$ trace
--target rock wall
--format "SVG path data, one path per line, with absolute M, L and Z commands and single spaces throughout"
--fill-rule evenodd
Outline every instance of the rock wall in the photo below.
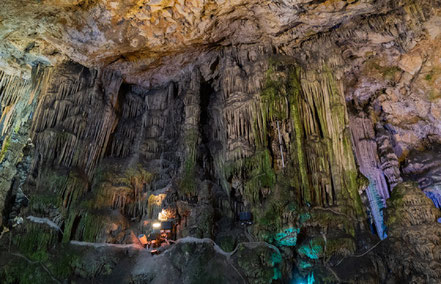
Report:
M 225 251 L 231 252 L 231 258 L 213 250 L 212 242 L 194 240 L 188 245 L 177 245 L 164 253 L 164 264 L 175 263 L 170 275 L 187 283 L 194 281 L 179 262 L 189 263 L 188 271 L 205 272 L 200 267 L 207 255 L 213 256 L 212 266 L 235 267 L 237 273 L 227 276 L 213 275 L 225 281 L 282 282 L 291 278 L 307 278 L 326 283 L 343 282 L 434 281 L 438 279 L 436 210 L 424 196 L 422 190 L 436 202 L 439 189 L 439 100 L 438 91 L 439 1 L 400 1 L 394 4 L 384 1 L 373 9 L 373 2 L 347 1 L 347 6 L 331 17 L 324 32 L 305 35 L 307 23 L 293 24 L 284 32 L 243 44 L 219 44 L 198 49 L 203 41 L 193 44 L 198 58 L 172 52 L 161 54 L 161 64 L 143 69 L 135 58 L 146 51 L 133 51 L 130 64 L 123 55 L 106 67 L 87 67 L 68 60 L 51 67 L 36 64 L 29 80 L 0 73 L 1 111 L 0 198 L 4 231 L 0 240 L 3 251 L 0 260 L 7 258 L 11 250 L 18 258 L 0 270 L 0 275 L 10 281 L 46 281 L 56 279 L 103 279 L 130 264 L 117 252 L 104 261 L 96 260 L 96 252 L 74 248 L 72 241 L 124 245 L 137 243 L 137 235 L 150 232 L 160 214 L 175 219 L 178 225 L 177 237 L 211 238 Z M 140 258 L 134 282 L 163 281 L 161 277 L 144 268 Z M 238 220 L 239 212 L 252 212 L 254 224 L 244 227 Z M 307 18 L 318 9 L 328 9 L 324 2 L 310 4 L 304 12 Z M 101 2 L 76 3 L 86 9 L 106 10 Z M 357 20 L 340 22 L 337 18 L 346 13 Z M 27 267 L 19 261 L 21 255 L 33 265 Z M 301 40 L 282 40 L 295 35 L 303 35 Z M 105 62 L 114 55 L 104 54 L 98 61 Z M 402 181 L 415 180 L 421 189 L 411 185 Z M 421 230 L 435 237 L 429 240 L 420 234 Z M 408 252 L 401 251 L 407 244 L 416 248 Z M 87 270 L 84 261 L 98 264 Z M 360 264 L 358 268 L 350 267 L 351 260 Z M 78 49 L 69 54 L 78 59 Z M 210 7 L 219 13 L 224 7 Z M 363 11 L 367 13 L 364 17 L 355 17 Z M 341 1 L 334 1 L 334 11 Z M 421 215 L 424 221 L 412 220 Z M 427 279 L 422 278 L 427 267 Z M 31 268 L 39 272 L 32 275 Z
M 440 264 L 440 260 L 441 252 L 438 246 L 441 236 L 441 225 L 435 221 L 441 216 L 440 211 L 436 209 L 432 201 L 424 195 L 416 183 L 402 183 L 394 190 L 391 198 L 388 202 L 387 217 L 387 224 L 389 228 L 389 234 L 388 245 L 386 250 L 394 255 L 393 257 L 387 256 L 387 262 L 389 267 L 393 267 L 398 273 L 391 278 L 395 281 L 404 282 L 409 282 L 414 281 L 419 282 L 434 283 L 439 282 L 441 269 Z M 404 243 L 408 244 L 405 249 L 402 245 Z M 420 261 L 412 261 L 417 258 Z
M 30 151 L 24 148 L 32 148 L 32 143 L 28 140 L 30 128 L 35 110 L 40 94 L 45 92 L 47 87 L 50 71 L 40 66 L 33 68 L 33 80 L 22 80 L 18 77 L 7 75 L 1 71 L 0 76 L 1 119 L 0 120 L 1 137 L 0 168 L 1 166 L 0 189 L 0 222 L 3 224 L 9 223 L 8 218 L 13 219 L 18 216 L 15 214 L 9 216 L 9 212 L 14 203 L 14 199 L 17 192 L 22 192 L 22 187 L 27 175 L 25 165 L 31 157 L 22 154 Z
M 287 248 L 285 254 L 292 254 L 303 225 L 308 228 L 309 208 L 333 208 L 338 214 L 354 216 L 354 222 L 345 222 L 344 228 L 336 229 L 326 225 L 332 233 L 354 235 L 357 216 L 363 216 L 358 193 L 358 173 L 352 153 L 349 132 L 345 131 L 347 118 L 342 89 L 330 72 L 318 73 L 307 71 L 281 57 L 270 55 L 264 46 L 247 51 L 232 49 L 215 57 L 209 69 L 197 68 L 178 81 L 158 89 L 151 89 L 125 84 L 117 73 L 91 70 L 74 63 L 67 63 L 51 70 L 45 91 L 40 94 L 28 130 L 28 135 L 35 145 L 29 155 L 33 156 L 24 173 L 29 175 L 23 184 L 23 190 L 29 205 L 15 211 L 26 219 L 16 230 L 19 234 L 14 243 L 23 253 L 50 249 L 72 240 L 97 242 L 132 243 L 138 233 L 147 232 L 160 211 L 165 208 L 178 219 L 180 236 L 189 236 L 217 238 L 225 249 L 231 249 L 242 240 L 259 239 Z M 253 211 L 256 223 L 245 231 L 236 223 L 238 212 Z M 32 221 L 47 219 L 53 226 Z M 43 75 L 35 74 L 34 81 L 40 81 Z M 282 273 L 290 273 L 286 265 Z

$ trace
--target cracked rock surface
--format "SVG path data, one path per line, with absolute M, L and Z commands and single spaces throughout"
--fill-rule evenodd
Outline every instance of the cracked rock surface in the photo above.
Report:
M 204 282 L 227 283 L 283 283 L 287 281 L 333 283 L 439 283 L 441 276 L 439 264 L 441 177 L 441 1 L 437 0 L 261 0 L 42 0 L 38 1 L 2 0 L 0 14 L 0 278 L 9 283 L 48 283 L 52 281 L 139 283 L 185 283 Z M 159 257 L 140 248 L 138 235 L 154 233 L 153 224 L 160 218 L 174 220 L 177 244 L 161 247 Z M 253 220 L 239 220 L 242 212 Z

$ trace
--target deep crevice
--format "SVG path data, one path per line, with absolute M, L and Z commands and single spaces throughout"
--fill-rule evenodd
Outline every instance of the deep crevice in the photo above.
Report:
M 109 137 L 108 144 L 107 142 L 107 147 L 104 152 L 106 157 L 107 156 L 111 156 L 112 154 L 112 148 L 115 132 L 116 128 L 117 129 L 116 125 L 117 126 L 123 114 L 123 106 L 126 99 L 127 94 L 129 93 L 131 89 L 131 85 L 130 85 L 126 83 L 122 83 L 120 87 L 114 109 L 116 117 L 112 132 Z
M 200 88 L 200 113 L 199 126 L 201 137 L 201 146 L 200 144 L 201 156 L 200 164 L 202 167 L 203 171 L 206 178 L 212 178 L 214 169 L 213 164 L 213 157 L 211 151 L 210 143 L 212 135 L 213 120 L 211 110 L 212 101 L 215 91 L 212 85 L 212 80 L 207 82 L 202 82 Z
M 77 231 L 79 224 L 81 220 L 81 215 L 77 215 L 74 220 L 71 230 L 70 236 L 70 240 L 73 240 L 75 237 L 75 235 Z

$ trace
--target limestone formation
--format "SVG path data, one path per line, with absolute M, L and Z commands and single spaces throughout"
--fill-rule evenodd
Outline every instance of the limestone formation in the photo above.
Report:
M 0 12 L 0 283 L 92 282 L 127 283 L 286 283 L 290 281 L 314 283 L 438 283 L 441 279 L 439 242 L 441 194 L 441 57 L 440 0 L 362 0 L 263 0 L 145 0 L 141 1 L 67 0 L 18 1 L 3 0 Z M 171 221 L 173 232 L 158 234 L 159 221 Z M 162 245 L 153 249 L 141 247 L 144 238 L 152 244 L 161 239 Z
M 439 272 L 441 269 L 441 250 L 439 246 L 441 239 L 441 225 L 436 221 L 441 215 L 439 209 L 436 208 L 430 199 L 423 194 L 416 184 L 412 183 L 402 183 L 395 189 L 391 198 L 388 202 L 387 217 L 387 223 L 389 230 L 389 234 L 388 245 L 386 249 L 389 253 L 387 260 L 389 267 L 394 267 L 398 272 L 394 279 L 398 282 L 409 281 L 431 283 L 437 283 L 441 280 Z

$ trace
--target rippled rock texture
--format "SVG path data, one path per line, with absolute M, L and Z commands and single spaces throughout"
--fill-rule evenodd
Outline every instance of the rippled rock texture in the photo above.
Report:
M 232 1 L 216 0 L 132 0 L 118 1 L 96 0 L 46 0 L 42 1 L 3 1 L 3 8 L 1 13 L 2 65 L 12 70 L 34 61 L 57 63 L 67 57 L 88 67 L 106 65 L 123 72 L 134 81 L 140 82 L 136 75 L 145 73 L 144 80 L 150 79 L 163 81 L 169 79 L 170 73 L 176 73 L 185 66 L 194 64 L 198 57 L 217 46 L 252 44 L 260 42 L 273 43 L 278 46 L 300 42 L 310 36 L 327 30 L 357 16 L 386 12 L 402 5 L 407 1 L 334 1 L 282 0 L 275 1 L 237 0 Z M 152 72 L 147 70 L 158 67 L 163 70 Z
M 439 209 L 435 208 L 433 202 L 423 194 L 416 184 L 408 183 L 403 183 L 394 190 L 392 197 L 388 200 L 387 219 L 387 223 L 389 230 L 389 240 L 390 246 L 387 248 L 393 257 L 388 256 L 389 267 L 393 267 L 399 272 L 395 280 L 400 282 L 409 281 L 431 283 L 438 283 L 441 279 L 440 275 L 441 267 L 441 250 L 439 246 L 441 239 L 441 224 L 435 222 L 441 215 Z M 403 243 L 409 244 L 403 248 Z M 413 261 L 416 259 L 420 261 Z
M 299 281 L 371 283 L 424 281 L 436 283 L 440 278 L 437 217 L 440 212 L 424 193 L 435 201 L 439 190 L 440 100 L 440 1 L 69 1 L 39 1 L 5 1 L 0 14 L 0 94 L 1 102 L 0 203 L 3 231 L 1 238 L 0 275 L 9 282 L 109 281 L 136 283 L 188 283 L 213 281 L 223 283 L 282 283 L 292 278 Z M 153 257 L 138 247 L 137 235 L 150 232 L 159 215 L 176 220 L 178 238 L 184 239 Z M 243 226 L 238 220 L 239 212 L 252 212 L 253 225 Z M 402 181 L 416 181 L 418 185 Z

